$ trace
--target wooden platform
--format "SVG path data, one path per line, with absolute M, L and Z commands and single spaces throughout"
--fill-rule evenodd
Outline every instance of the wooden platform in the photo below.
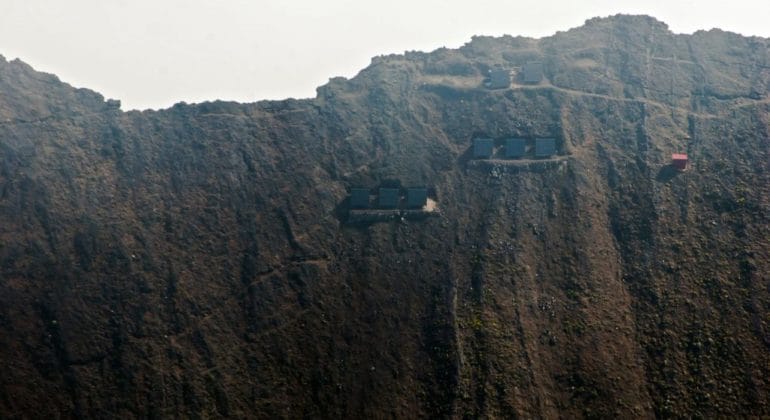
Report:
M 514 173 L 517 172 L 541 172 L 547 170 L 557 169 L 568 163 L 570 156 L 557 156 L 555 157 L 540 159 L 477 159 L 468 161 L 467 167 L 471 169 L 486 171 L 495 169 L 504 172 Z
M 368 223 L 394 221 L 401 220 L 420 220 L 425 218 L 439 215 L 440 213 L 437 208 L 435 201 L 429 198 L 427 204 L 423 208 L 413 209 L 350 209 L 348 216 L 347 223 Z

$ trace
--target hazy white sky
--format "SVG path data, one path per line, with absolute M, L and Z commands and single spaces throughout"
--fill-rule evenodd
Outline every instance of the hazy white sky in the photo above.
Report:
M 123 109 L 165 108 L 179 101 L 194 102 L 217 99 L 251 102 L 262 99 L 315 97 L 315 88 L 335 76 L 351 77 L 370 62 L 371 56 L 415 50 L 429 51 L 439 47 L 458 47 L 475 35 L 520 35 L 540 37 L 581 25 L 588 18 L 622 13 L 649 14 L 667 23 L 673 31 L 683 33 L 716 27 L 744 34 L 770 37 L 770 0 L 699 0 L 531 0 L 527 1 L 479 0 L 155 0 L 0 0 L 0 54 L 10 60 L 17 57 L 39 70 L 57 74 L 62 80 L 78 87 L 86 87 L 123 102 Z

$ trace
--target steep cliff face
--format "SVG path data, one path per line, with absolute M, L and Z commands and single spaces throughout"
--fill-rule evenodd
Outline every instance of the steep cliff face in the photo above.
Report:
M 0 355 L 0 412 L 3 416 L 192 417 L 556 417 L 770 414 L 770 69 L 768 41 L 713 30 L 678 36 L 652 18 L 620 16 L 587 21 L 585 26 L 542 39 L 477 37 L 460 49 L 379 57 L 352 80 L 332 79 L 313 100 L 179 105 L 160 112 L 123 112 L 97 94 L 70 87 L 19 62 L 0 61 Z M 395 183 L 430 186 L 439 216 L 362 224 L 347 223 L 347 190 Z M 471 138 L 556 137 L 558 157 L 537 162 L 473 161 L 470 157 Z M 545 79 L 540 83 L 490 91 L 482 87 L 484 73 L 498 63 L 513 69 L 535 59 L 544 63 Z M 689 169 L 680 173 L 668 166 L 671 152 L 687 152 Z

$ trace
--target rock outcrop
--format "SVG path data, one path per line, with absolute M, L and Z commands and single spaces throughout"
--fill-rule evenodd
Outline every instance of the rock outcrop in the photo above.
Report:
M 261 417 L 268 418 L 491 417 L 618 417 L 770 415 L 770 41 L 715 30 L 679 36 L 651 17 L 617 16 L 587 21 L 584 26 L 541 39 L 475 37 L 461 49 L 379 57 L 352 79 L 335 78 L 319 88 L 316 99 L 236 103 L 179 104 L 165 111 L 125 112 L 96 93 L 71 87 L 20 62 L 0 60 L 0 361 L 0 417 Z M 348 224 L 346 201 L 350 187 L 428 186 L 440 214 L 430 218 Z M 552 162 L 471 161 L 471 138 L 478 137 L 556 137 L 560 156 Z M 544 63 L 544 81 L 493 90 L 483 88 L 483 75 L 498 64 L 514 70 L 530 60 Z M 686 172 L 673 171 L 668 162 L 674 152 L 687 152 L 690 162 Z

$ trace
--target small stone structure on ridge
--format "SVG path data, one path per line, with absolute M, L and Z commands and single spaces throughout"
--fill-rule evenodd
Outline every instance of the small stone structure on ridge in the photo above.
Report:
M 535 157 L 541 158 L 546 157 L 550 157 L 556 153 L 556 146 L 554 138 L 536 138 L 535 141 Z
M 494 151 L 494 140 L 490 138 L 475 138 L 473 142 L 473 157 L 477 159 L 481 158 L 483 159 L 490 158 Z
M 495 67 L 489 71 L 489 75 L 488 80 L 485 84 L 486 87 L 490 89 L 502 89 L 510 87 L 511 81 L 510 70 L 500 67 Z
M 543 64 L 540 62 L 528 62 L 523 66 L 522 70 L 522 74 L 521 78 L 524 83 L 531 84 L 536 84 L 541 82 L 543 77 Z

